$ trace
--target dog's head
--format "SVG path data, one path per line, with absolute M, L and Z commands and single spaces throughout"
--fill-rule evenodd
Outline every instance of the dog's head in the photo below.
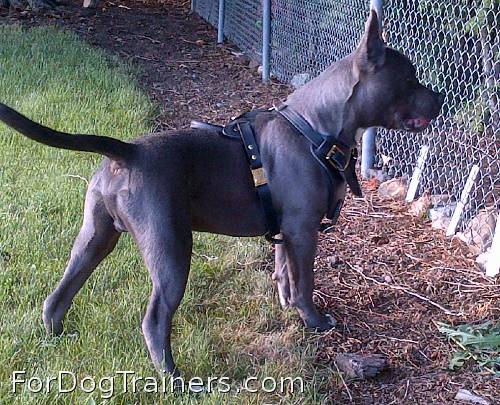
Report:
M 408 58 L 399 52 L 386 46 L 381 37 L 379 22 L 376 12 L 372 10 L 366 24 L 364 34 L 354 54 L 354 69 L 357 69 L 359 80 L 355 90 L 355 102 L 357 106 L 356 110 L 361 112 L 363 127 L 380 126 L 390 129 L 403 129 L 409 131 L 416 132 L 424 130 L 439 113 L 444 100 L 444 96 L 424 86 L 417 80 L 415 68 Z

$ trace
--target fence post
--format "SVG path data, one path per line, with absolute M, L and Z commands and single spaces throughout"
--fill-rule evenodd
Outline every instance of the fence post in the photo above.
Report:
M 270 78 L 270 53 L 271 49 L 270 45 L 271 37 L 271 0 L 263 0 L 263 12 L 262 17 L 263 21 L 262 28 L 263 26 L 262 37 L 262 78 L 263 82 L 268 82 Z
M 461 194 L 460 198 L 454 211 L 449 225 L 446 232 L 446 236 L 452 236 L 455 234 L 458 223 L 459 222 L 476 178 L 479 172 L 479 165 L 473 165 L 470 172 Z
M 405 200 L 407 202 L 411 202 L 414 200 L 423 169 L 424 169 L 427 158 L 428 157 L 429 147 L 428 145 L 423 145 L 420 150 L 420 152 L 413 174 L 410 182 Z
M 364 133 L 362 139 L 361 173 L 362 177 L 366 179 L 370 177 L 370 170 L 373 168 L 376 149 L 375 140 L 376 142 L 376 128 L 368 128 Z M 370 9 L 376 10 L 378 17 L 379 21 L 380 31 L 382 31 L 383 13 L 383 0 L 371 0 L 370 5 Z
M 218 35 L 217 40 L 218 44 L 222 44 L 224 41 L 224 27 L 225 7 L 225 0 L 219 0 L 218 17 Z
M 486 275 L 492 277 L 496 276 L 500 271 L 500 212 L 498 212 L 496 226 L 494 233 L 493 240 L 490 249 L 489 258 L 486 264 Z

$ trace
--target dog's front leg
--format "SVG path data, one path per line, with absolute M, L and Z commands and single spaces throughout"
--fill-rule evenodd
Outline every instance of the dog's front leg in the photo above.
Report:
M 284 246 L 281 244 L 277 244 L 275 248 L 275 269 L 271 279 L 277 284 L 280 303 L 284 310 L 290 306 L 290 287 L 289 283 L 288 270 L 286 262 L 286 252 Z
M 306 327 L 320 331 L 328 330 L 335 326 L 333 319 L 328 315 L 319 314 L 313 302 L 313 291 L 314 287 L 313 266 L 317 243 L 317 229 L 306 226 L 294 226 L 294 229 L 289 231 L 283 230 L 284 247 L 286 255 L 286 264 L 290 294 L 289 304 L 297 309 Z

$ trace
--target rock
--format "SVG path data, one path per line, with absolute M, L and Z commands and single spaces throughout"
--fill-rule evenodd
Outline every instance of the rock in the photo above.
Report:
M 430 197 L 432 206 L 436 207 L 437 206 L 447 205 L 450 200 L 450 195 L 446 194 L 441 194 L 437 195 L 431 195 Z
M 378 195 L 382 198 L 386 199 L 403 200 L 406 196 L 407 190 L 407 186 L 406 181 L 402 178 L 395 178 L 384 182 L 380 184 L 378 191 Z
M 377 190 L 381 182 L 377 179 L 374 177 L 371 178 L 365 182 L 364 187 L 364 188 L 368 190 L 373 191 Z
M 410 204 L 409 213 L 414 216 L 420 218 L 424 217 L 428 211 L 431 205 L 431 199 L 429 194 L 428 193 L 424 193 L 421 197 L 414 201 Z
M 432 222 L 432 228 L 446 230 L 448 227 L 451 220 L 452 215 L 456 208 L 457 204 L 455 203 L 451 203 L 449 204 L 440 206 L 433 208 L 428 211 L 428 215 Z M 431 199 L 432 202 L 432 196 Z
M 490 405 L 490 402 L 482 397 L 479 396 L 474 394 L 470 391 L 462 388 L 458 392 L 455 397 L 455 400 L 460 401 L 470 402 L 482 405 Z
M 345 373 L 348 377 L 362 379 L 370 378 L 375 376 L 388 368 L 388 360 L 386 356 L 381 354 L 369 355 L 344 353 L 346 354 L 338 354 L 335 359 L 336 362 L 339 369 Z
M 432 221 L 431 225 L 433 229 L 437 229 L 446 231 L 449 226 L 451 219 L 450 217 L 442 217 Z
M 491 207 L 479 211 L 477 215 L 470 220 L 466 226 L 463 232 L 458 233 L 457 236 L 463 241 L 468 244 L 472 251 L 478 254 L 487 250 L 487 249 L 491 244 L 495 228 L 497 215 L 495 208 Z
M 451 218 L 458 204 L 454 203 L 450 203 L 450 204 L 440 206 L 433 208 L 429 210 L 429 218 L 433 221 L 437 220 L 444 217 L 449 218 Z
M 330 267 L 334 267 L 339 261 L 339 260 L 338 256 L 332 255 L 327 257 L 327 261 Z
M 488 248 L 488 250 L 479 254 L 476 258 L 476 262 L 483 271 L 487 270 L 486 269 L 487 264 L 490 258 L 491 254 L 490 250 Z
M 382 170 L 378 169 L 369 169 L 368 174 L 369 178 L 372 179 L 374 178 L 380 182 L 384 182 L 388 180 L 389 180 L 390 177 Z
M 263 66 L 261 64 L 257 69 L 258 74 L 262 74 L 263 70 Z
M 248 67 L 251 69 L 255 69 L 259 67 L 259 62 L 254 60 L 250 60 L 249 64 L 248 62 Z
M 290 83 L 296 89 L 297 89 L 302 86 L 310 80 L 310 74 L 308 73 L 300 73 L 295 75 L 294 75 Z

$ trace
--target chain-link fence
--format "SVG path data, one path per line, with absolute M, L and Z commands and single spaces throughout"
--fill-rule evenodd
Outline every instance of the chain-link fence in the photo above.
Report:
M 251 58 L 257 61 L 261 61 L 262 57 L 262 7 L 261 0 L 231 0 L 225 2 L 224 31 L 225 36 L 236 45 Z M 193 4 L 195 11 L 212 25 L 218 27 L 218 20 L 219 0 L 195 0 Z
M 483 250 L 490 245 L 500 204 L 500 83 L 499 42 L 500 0 L 385 0 L 384 5 L 384 37 L 389 45 L 403 52 L 416 64 L 420 80 L 447 95 L 441 116 L 430 128 L 419 135 L 400 131 L 378 131 L 376 164 L 389 177 L 411 177 L 422 145 L 429 146 L 428 157 L 423 170 L 418 194 L 429 194 L 442 211 L 452 213 L 456 207 L 473 166 L 477 166 L 479 170 L 466 204 L 458 229 L 468 241 Z M 354 49 L 362 33 L 369 7 L 369 0 L 272 0 L 271 41 L 271 73 L 280 80 L 290 82 L 305 82 L 316 75 L 333 62 L 345 56 Z M 226 0 L 225 35 L 254 59 L 261 61 L 261 0 Z M 218 0 L 195 0 L 195 10 L 212 24 L 217 25 Z
M 479 171 L 465 207 L 459 227 L 464 238 L 483 251 L 490 244 L 500 203 L 500 122 L 499 109 L 500 71 L 499 56 L 500 52 L 498 32 L 500 17 L 499 0 L 478 1 L 460 0 L 454 2 L 442 1 L 420 1 L 401 0 L 385 2 L 385 28 L 388 44 L 403 52 L 416 64 L 419 78 L 447 95 L 441 117 L 426 131 L 416 136 L 397 131 L 381 131 L 378 140 L 378 152 L 383 169 L 393 176 L 411 176 L 422 144 L 430 147 L 420 183 L 420 190 L 439 197 L 439 204 L 450 207 L 450 213 L 456 207 L 468 177 L 474 165 L 478 165 Z
M 314 1 L 294 0 L 273 0 L 272 5 L 272 46 L 271 71 L 279 80 L 288 81 L 292 80 L 294 76 L 299 77 L 303 80 L 316 76 L 331 64 L 352 52 L 355 48 L 364 30 L 364 23 L 368 14 L 369 2 L 362 0 L 318 0 Z

